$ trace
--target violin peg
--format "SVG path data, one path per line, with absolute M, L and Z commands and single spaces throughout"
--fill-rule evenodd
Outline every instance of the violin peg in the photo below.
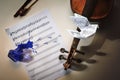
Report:
M 64 49 L 66 48 L 62 48 L 61 47 L 60 52 L 65 53 L 63 52 L 68 53 L 70 53 L 66 50 Z
M 60 60 L 64 59 L 62 60 L 68 60 L 62 55 L 60 55 L 59 58 Z

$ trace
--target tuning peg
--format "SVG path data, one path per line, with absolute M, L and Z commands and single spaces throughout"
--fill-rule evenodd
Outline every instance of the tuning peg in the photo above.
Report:
M 60 55 L 59 58 L 60 60 L 65 59 L 63 60 L 68 60 L 62 55 Z
M 70 53 L 66 50 L 64 49 L 66 48 L 62 48 L 61 47 L 60 52 L 65 53 L 63 52 L 68 53 Z

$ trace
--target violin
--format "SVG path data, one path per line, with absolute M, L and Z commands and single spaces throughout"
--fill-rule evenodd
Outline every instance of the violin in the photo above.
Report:
M 105 18 L 110 12 L 112 8 L 114 1 L 115 0 L 70 0 L 71 6 L 71 10 L 72 8 L 73 13 L 77 13 L 86 17 L 91 20 L 99 20 Z
M 74 14 L 75 13 L 79 14 L 86 17 L 87 17 L 89 21 L 93 21 L 98 22 L 96 21 L 101 20 L 105 18 L 110 12 L 112 8 L 113 2 L 115 0 L 70 0 L 71 8 Z M 60 60 L 63 59 L 67 61 L 63 64 L 65 70 L 66 70 L 71 67 L 73 61 L 75 61 L 79 63 L 83 61 L 82 59 L 75 59 L 75 53 L 78 53 L 83 55 L 86 53 L 77 50 L 78 42 L 79 44 L 80 39 L 76 38 L 74 38 L 71 46 L 70 51 L 67 51 L 63 48 L 60 49 L 60 50 L 63 54 L 64 52 L 69 53 L 66 59 L 63 55 L 60 55 L 59 58 Z M 80 32 L 80 30 L 78 27 L 77 30 L 78 31 Z

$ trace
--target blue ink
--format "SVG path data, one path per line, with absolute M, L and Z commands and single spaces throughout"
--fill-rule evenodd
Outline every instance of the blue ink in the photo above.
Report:
M 15 62 L 19 61 L 22 62 L 30 62 L 33 58 L 33 54 L 32 56 L 33 50 L 33 42 L 31 41 L 26 42 L 28 43 L 22 44 L 24 43 L 19 44 L 17 48 L 13 50 L 10 50 L 8 54 L 8 57 L 14 61 Z

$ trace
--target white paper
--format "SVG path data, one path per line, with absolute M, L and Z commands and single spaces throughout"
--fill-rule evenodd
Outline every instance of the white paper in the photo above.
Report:
M 98 29 L 98 24 L 90 24 L 90 23 L 86 17 L 80 15 L 75 13 L 73 17 L 72 15 L 71 17 L 73 21 L 76 25 L 81 31 L 80 32 L 73 30 L 68 30 L 69 33 L 74 37 L 81 39 L 87 38 L 91 36 L 96 33 L 97 27 Z
M 88 27 L 89 24 L 90 26 L 90 24 L 87 18 L 83 16 L 76 13 L 75 12 L 73 17 L 72 15 L 71 18 L 78 28 L 79 27 L 81 29 L 85 28 L 83 27 Z
M 98 26 L 99 25 L 95 24 L 93 25 L 89 25 L 92 27 L 87 27 L 83 28 L 80 32 L 73 30 L 66 30 L 70 33 L 69 34 L 76 38 L 83 39 L 87 38 L 95 34 Z
M 37 14 L 31 17 L 30 17 L 23 21 L 7 29 L 6 30 L 6 31 L 11 38 L 14 42 L 17 45 L 21 43 L 21 42 L 24 43 L 28 41 L 29 39 L 34 42 L 34 48 L 37 52 L 34 57 L 34 60 L 29 63 L 22 63 L 25 65 L 26 69 L 27 70 L 30 77 L 30 80 L 55 80 L 57 78 L 66 74 L 66 71 L 64 71 L 63 64 L 58 58 L 60 54 L 60 48 L 64 47 L 62 46 L 62 42 L 63 44 L 60 33 L 59 32 L 56 28 L 56 26 L 52 19 L 52 18 L 48 11 L 44 11 L 42 12 Z

